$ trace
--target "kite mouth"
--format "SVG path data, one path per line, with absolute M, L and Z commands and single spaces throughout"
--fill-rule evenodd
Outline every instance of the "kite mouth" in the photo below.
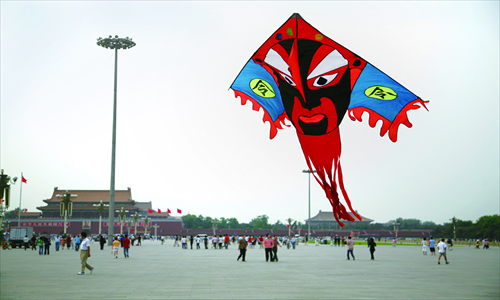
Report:
M 300 127 L 305 135 L 322 135 L 326 133 L 328 126 L 328 117 L 323 114 L 316 114 L 310 117 L 304 116 L 299 116 L 298 121 Z
M 326 116 L 323 114 L 316 114 L 310 117 L 304 116 L 299 116 L 299 120 L 304 123 L 318 123 L 322 121 Z

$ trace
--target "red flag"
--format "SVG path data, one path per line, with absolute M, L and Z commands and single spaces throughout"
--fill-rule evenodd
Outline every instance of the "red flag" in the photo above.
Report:
M 29 209 L 25 209 L 24 212 L 27 212 L 28 210 Z
M 17 216 L 17 210 L 16 208 L 15 213 Z
M 159 215 L 161 212 L 161 210 L 159 208 L 158 211 Z
M 287 228 L 289 228 L 291 226 L 287 224 Z
M 153 210 L 148 208 L 148 213 L 153 213 L 154 211 Z
M 181 214 L 183 212 L 179 209 L 177 209 L 177 213 Z
M 22 175 L 22 183 L 27 183 L 27 179 L 23 177 L 25 176 Z
M 167 208 L 167 213 L 171 214 L 171 210 Z

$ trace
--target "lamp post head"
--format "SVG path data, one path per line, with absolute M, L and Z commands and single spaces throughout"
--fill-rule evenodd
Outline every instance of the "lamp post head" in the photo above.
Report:
M 114 38 L 111 35 L 107 38 L 103 38 L 99 37 L 97 40 L 97 45 L 108 49 L 129 49 L 135 46 L 137 44 L 132 40 L 133 39 L 128 37 L 124 38 L 119 38 L 116 34 Z

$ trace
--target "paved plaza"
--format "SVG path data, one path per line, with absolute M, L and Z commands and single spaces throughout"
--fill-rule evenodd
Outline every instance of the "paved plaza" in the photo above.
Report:
M 49 256 L 40 256 L 37 251 L 16 249 L 0 251 L 1 274 L 0 279 L 0 300 L 13 299 L 500 299 L 500 253 L 497 247 L 486 250 L 469 247 L 455 247 L 448 255 L 450 265 L 438 265 L 436 256 L 423 256 L 419 246 L 378 246 L 373 262 L 366 246 L 356 245 L 354 251 L 357 260 L 346 261 L 346 247 L 317 246 L 300 244 L 296 250 L 279 248 L 277 263 L 266 263 L 264 250 L 257 248 L 247 250 L 247 262 L 235 261 L 239 252 L 233 244 L 226 250 L 203 249 L 185 250 L 173 246 L 173 242 L 169 240 L 162 246 L 160 242 L 144 241 L 140 247 L 133 246 L 130 250 L 130 258 L 124 259 L 122 250 L 118 259 L 113 259 L 109 245 L 101 252 L 97 243 L 91 244 L 91 257 L 88 262 L 95 268 L 94 274 L 76 275 L 80 270 L 79 253 L 72 250 L 56 251 L 53 245 Z

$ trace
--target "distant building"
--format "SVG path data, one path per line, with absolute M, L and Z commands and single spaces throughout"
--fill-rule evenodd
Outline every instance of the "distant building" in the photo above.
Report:
M 63 234 L 64 228 L 64 217 L 61 217 L 60 210 L 61 198 L 56 196 L 65 194 L 66 192 L 78 196 L 71 199 L 72 203 L 72 215 L 67 217 L 67 234 L 76 235 L 84 231 L 90 234 L 107 233 L 109 224 L 109 207 L 105 208 L 102 213 L 102 219 L 100 223 L 99 218 L 99 212 L 98 207 L 93 205 L 102 202 L 109 205 L 110 194 L 110 190 L 60 190 L 56 186 L 51 197 L 42 201 L 47 205 L 36 207 L 42 212 L 25 212 L 21 213 L 21 221 L 18 225 L 18 218 L 9 220 L 9 227 L 24 226 L 34 227 L 35 234 Z M 131 187 L 126 190 L 115 190 L 115 196 L 114 205 L 115 211 L 122 209 L 127 210 L 126 214 L 125 223 L 121 224 L 118 219 L 118 214 L 116 211 L 113 225 L 115 233 L 132 233 L 141 234 L 148 233 L 153 235 L 156 231 L 158 235 L 175 235 L 182 232 L 182 221 L 181 217 L 173 217 L 167 212 L 160 212 L 152 209 L 153 206 L 151 202 L 140 202 L 133 200 L 132 196 Z M 139 213 L 140 217 L 137 225 L 133 223 L 132 217 L 135 213 Z M 144 221 L 147 216 L 149 220 L 147 225 Z
M 324 212 L 320 210 L 318 214 L 310 219 L 311 223 L 311 226 L 317 226 L 323 229 L 334 229 L 338 227 L 338 223 L 333 214 L 333 211 L 328 211 Z M 344 219 L 340 219 L 341 222 L 345 224 L 348 222 L 351 224 L 363 224 L 361 223 L 368 224 L 374 221 L 361 215 L 362 220 L 360 221 L 355 217 L 353 213 L 349 212 L 349 213 L 355 220 L 354 222 L 350 222 Z M 308 220 L 305 220 L 306 225 L 308 224 Z
M 72 199 L 72 216 L 67 218 L 99 218 L 99 209 L 93 204 L 99 204 L 101 200 L 105 204 L 109 204 L 110 194 L 110 190 L 59 190 L 58 187 L 55 187 L 51 198 L 42 201 L 48 205 L 38 207 L 36 208 L 42 211 L 43 218 L 61 218 L 60 211 L 61 198 L 58 198 L 57 195 L 62 195 L 68 192 L 78 197 Z M 116 190 L 114 204 L 115 210 L 123 209 L 128 210 L 127 217 L 128 217 L 136 212 L 142 215 L 145 213 L 141 207 L 136 205 L 136 201 L 132 199 L 131 187 L 126 190 Z M 109 218 L 109 208 L 106 208 L 103 212 L 102 218 Z M 117 213 L 115 213 L 115 217 L 118 217 Z

